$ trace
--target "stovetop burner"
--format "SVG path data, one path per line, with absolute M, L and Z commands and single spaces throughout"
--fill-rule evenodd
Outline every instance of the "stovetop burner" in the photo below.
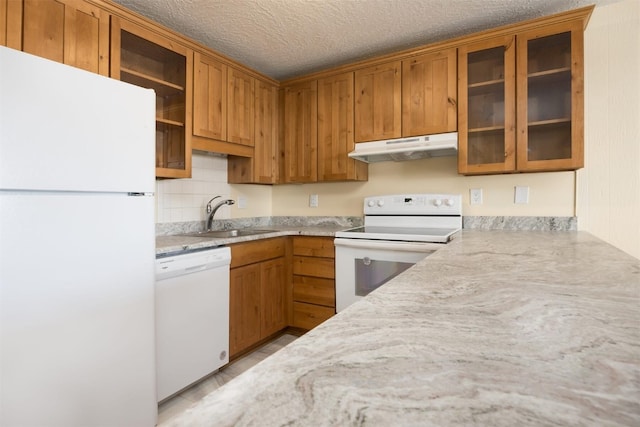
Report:
M 420 242 L 446 243 L 455 237 L 462 227 L 461 195 L 443 194 L 408 194 L 367 197 L 364 201 L 364 209 L 365 215 L 364 226 L 336 233 L 336 237 L 341 238 Z

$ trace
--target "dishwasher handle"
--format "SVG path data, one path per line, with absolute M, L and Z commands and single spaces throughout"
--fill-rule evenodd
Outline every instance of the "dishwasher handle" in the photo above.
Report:
M 195 273 L 216 268 L 229 268 L 231 257 L 230 248 L 226 247 L 219 247 L 214 249 L 181 255 L 170 256 L 165 258 L 156 259 L 156 281 Z

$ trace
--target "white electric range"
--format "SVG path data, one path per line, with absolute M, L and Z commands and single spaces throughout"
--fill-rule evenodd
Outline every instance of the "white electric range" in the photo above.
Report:
M 448 243 L 457 236 L 462 227 L 461 194 L 403 194 L 366 197 L 364 201 L 364 226 L 338 232 L 334 241 L 336 248 L 336 308 L 338 312 L 382 285 Z

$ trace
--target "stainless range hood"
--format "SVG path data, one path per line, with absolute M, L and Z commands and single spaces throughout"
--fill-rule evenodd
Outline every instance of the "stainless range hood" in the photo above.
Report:
M 458 145 L 458 136 L 457 132 L 441 134 L 401 138 L 361 143 L 356 143 L 354 151 L 350 152 L 347 156 L 368 163 L 387 161 L 399 161 L 414 160 L 431 157 L 452 156 L 457 155 Z

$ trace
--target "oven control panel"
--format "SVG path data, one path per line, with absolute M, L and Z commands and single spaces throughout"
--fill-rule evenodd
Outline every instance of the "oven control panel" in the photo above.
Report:
M 401 195 L 387 195 L 366 197 L 364 201 L 364 211 L 365 215 L 462 215 L 461 194 L 403 194 Z

